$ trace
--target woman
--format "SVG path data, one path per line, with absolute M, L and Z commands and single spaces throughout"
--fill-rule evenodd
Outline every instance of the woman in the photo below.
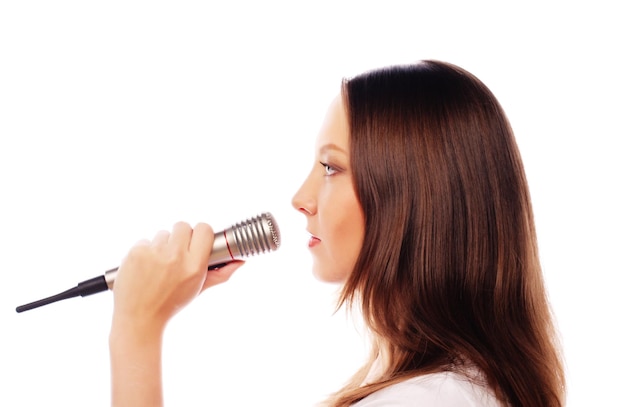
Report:
M 343 284 L 339 305 L 359 306 L 374 345 L 370 359 L 343 388 L 326 401 L 331 406 L 559 406 L 564 405 L 564 376 L 539 262 L 530 199 L 520 156 L 506 116 L 494 96 L 477 78 L 456 66 L 436 61 L 424 61 L 414 65 L 380 69 L 344 81 L 341 94 L 333 102 L 317 140 L 315 166 L 293 199 L 293 206 L 306 216 L 315 275 L 321 280 Z M 207 224 L 191 227 L 179 222 L 171 232 L 160 232 L 153 240 L 137 243 L 121 266 L 115 285 L 115 308 L 110 340 L 114 405 L 161 405 L 160 362 L 161 338 L 168 319 L 203 290 L 226 280 L 242 263 L 232 263 L 217 271 L 206 272 L 213 231 Z

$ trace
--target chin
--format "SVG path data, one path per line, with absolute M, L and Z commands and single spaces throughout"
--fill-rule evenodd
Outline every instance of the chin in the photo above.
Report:
M 345 283 L 347 276 L 345 273 L 340 273 L 336 270 L 329 270 L 328 268 L 324 268 L 314 265 L 313 268 L 313 274 L 316 279 L 322 282 L 327 283 L 338 284 Z

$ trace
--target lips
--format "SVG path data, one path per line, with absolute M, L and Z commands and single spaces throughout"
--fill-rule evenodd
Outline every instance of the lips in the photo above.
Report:
M 318 238 L 312 235 L 309 240 L 308 243 L 308 247 L 311 248 L 315 246 L 321 242 L 322 241 Z

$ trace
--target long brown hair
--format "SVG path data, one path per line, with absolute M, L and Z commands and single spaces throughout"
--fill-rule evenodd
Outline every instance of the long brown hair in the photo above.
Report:
M 357 194 L 365 216 L 365 239 L 354 269 L 342 289 L 339 304 L 360 305 L 366 326 L 373 336 L 375 345 L 370 361 L 338 392 L 328 401 L 335 406 L 347 406 L 382 388 L 410 377 L 441 371 L 467 371 L 470 365 L 482 372 L 487 384 L 501 401 L 512 406 L 563 406 L 565 390 L 563 368 L 539 261 L 531 203 L 523 166 L 513 133 L 504 112 L 495 97 L 480 80 L 459 67 L 437 61 L 423 61 L 413 65 L 391 67 L 368 72 L 344 82 L 342 91 L 349 118 L 351 165 Z M 362 383 L 374 359 L 385 354 L 384 368 L 372 383 Z

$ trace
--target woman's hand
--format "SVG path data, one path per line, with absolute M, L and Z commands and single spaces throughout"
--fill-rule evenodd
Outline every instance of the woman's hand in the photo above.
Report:
M 235 270 L 242 265 L 242 261 L 232 262 L 216 270 L 207 271 L 214 236 L 210 226 L 202 223 L 193 228 L 182 222 L 174 225 L 171 232 L 159 231 L 152 241 L 144 240 L 136 244 L 119 267 L 114 286 L 114 313 L 109 341 L 110 345 L 112 384 L 112 404 L 116 406 L 162 406 L 161 363 L 161 349 L 163 332 L 170 318 L 208 287 L 227 281 Z
M 173 315 L 185 306 L 206 288 L 226 281 L 243 262 L 233 262 L 217 270 L 207 271 L 208 264 L 214 237 L 212 228 L 202 222 L 192 229 L 188 224 L 180 222 L 175 224 L 171 232 L 161 231 L 156 234 L 152 241 L 142 240 L 133 247 L 118 269 L 114 289 L 115 306 L 114 317 L 132 318 L 162 329 Z

